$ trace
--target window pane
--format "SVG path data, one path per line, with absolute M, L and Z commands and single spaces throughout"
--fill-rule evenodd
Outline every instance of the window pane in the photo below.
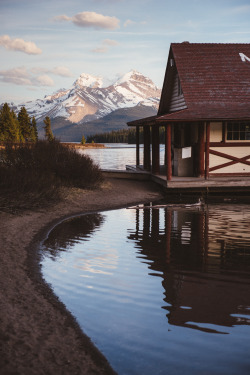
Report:
M 240 131 L 245 131 L 246 125 L 247 124 L 241 123 L 240 124 Z
M 240 123 L 233 123 L 233 131 L 239 131 L 239 126 L 240 128 L 239 124 Z
M 245 140 L 245 134 L 247 133 L 243 132 L 240 132 L 240 140 Z
M 232 140 L 232 132 L 229 132 L 228 130 L 227 135 L 227 140 Z
M 228 122 L 227 129 L 229 132 L 232 131 L 232 125 L 233 124 L 229 123 Z
M 233 132 L 233 140 L 238 140 L 239 138 L 239 133 L 237 132 Z
M 249 131 L 245 133 L 245 138 L 246 140 L 250 140 L 250 131 Z

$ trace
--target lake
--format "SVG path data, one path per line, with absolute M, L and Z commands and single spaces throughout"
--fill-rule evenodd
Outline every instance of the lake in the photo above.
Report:
M 154 204 L 85 215 L 67 220 L 52 229 L 42 245 L 42 270 L 45 280 L 50 283 L 55 293 L 76 318 L 83 330 L 107 358 L 114 369 L 121 375 L 183 374 L 198 375 L 205 374 L 246 375 L 250 372 L 250 207 L 246 205 L 170 205 L 162 201 Z
M 99 165 L 101 169 L 112 169 L 125 170 L 127 165 L 136 165 L 136 147 L 134 144 L 128 145 L 130 144 L 105 144 L 106 148 L 91 148 L 81 149 L 77 151 L 84 154 L 85 154 L 91 157 L 95 162 L 95 163 Z M 160 145 L 160 162 L 163 166 L 164 163 L 165 145 Z M 140 163 L 143 164 L 143 145 L 140 145 Z

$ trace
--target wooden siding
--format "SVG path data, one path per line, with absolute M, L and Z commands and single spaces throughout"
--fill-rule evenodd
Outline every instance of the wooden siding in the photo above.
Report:
M 174 78 L 174 82 L 172 94 L 170 102 L 169 112 L 173 112 L 177 111 L 187 108 L 183 94 L 180 94 L 179 96 L 179 78 L 177 73 L 176 73 Z

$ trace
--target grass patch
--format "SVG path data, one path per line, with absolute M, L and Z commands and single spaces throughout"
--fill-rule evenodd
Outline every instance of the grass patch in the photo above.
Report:
M 62 198 L 62 192 L 64 188 L 70 187 L 87 189 L 97 187 L 103 180 L 102 174 L 98 166 L 88 156 L 80 154 L 75 150 L 62 145 L 59 141 L 55 140 L 51 142 L 45 141 L 39 141 L 33 144 L 6 144 L 4 148 L 0 150 L 0 209 L 5 210 L 11 207 L 11 210 L 27 208 L 38 207 L 54 202 Z

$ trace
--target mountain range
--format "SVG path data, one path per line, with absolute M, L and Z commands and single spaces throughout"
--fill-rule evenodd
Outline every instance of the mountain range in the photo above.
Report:
M 104 87 L 103 77 L 97 77 L 84 73 L 74 82 L 71 88 L 67 89 L 61 89 L 54 93 L 43 98 L 23 103 L 17 106 L 17 112 L 24 105 L 29 115 L 36 118 L 39 137 L 44 135 L 43 125 L 43 120 L 46 116 L 50 116 L 53 134 L 59 139 L 63 141 L 80 141 L 82 136 L 87 136 L 102 132 L 127 128 L 126 122 L 140 118 L 155 115 L 158 108 L 161 91 L 149 78 L 134 70 L 131 70 L 113 83 Z

